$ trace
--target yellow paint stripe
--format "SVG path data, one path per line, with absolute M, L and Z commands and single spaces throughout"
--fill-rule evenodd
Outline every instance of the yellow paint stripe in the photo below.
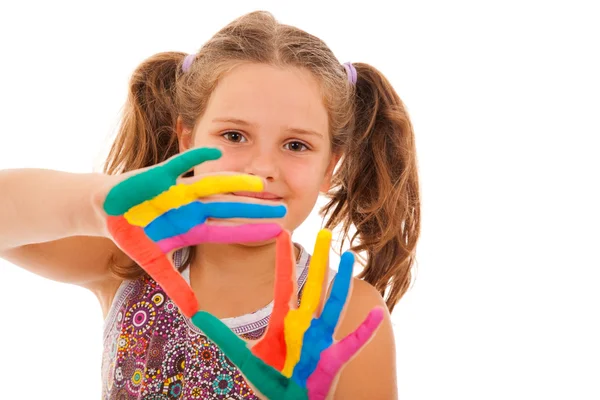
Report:
M 177 208 L 190 203 L 200 198 L 218 194 L 241 191 L 258 192 L 263 191 L 263 182 L 259 177 L 240 175 L 224 176 L 211 176 L 203 178 L 191 184 L 181 184 L 172 186 L 167 190 L 152 199 L 143 202 L 129 209 L 124 215 L 125 219 L 132 225 L 145 227 L 151 222 L 158 217 L 171 209 Z
M 299 362 L 304 334 L 309 327 L 310 323 L 319 304 L 323 287 L 323 282 L 327 268 L 329 252 L 332 234 L 329 230 L 324 229 L 319 232 L 317 237 L 313 254 L 309 267 L 308 278 L 304 288 L 300 306 L 297 310 L 290 310 L 284 321 L 284 332 L 286 343 L 286 358 L 282 374 L 287 377 L 291 377 L 295 366 Z

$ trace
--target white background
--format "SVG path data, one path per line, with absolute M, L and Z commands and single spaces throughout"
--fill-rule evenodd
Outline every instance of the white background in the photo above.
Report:
M 397 343 L 399 391 L 401 399 L 600 399 L 600 329 L 598 325 L 600 246 L 598 195 L 600 108 L 599 16 L 589 1 L 515 1 L 489 2 L 402 1 L 390 6 L 373 0 L 358 2 L 186 2 L 21 2 L 2 2 L 0 9 L 0 80 L 0 168 L 41 167 L 77 172 L 98 171 L 125 99 L 129 74 L 141 60 L 155 53 L 170 50 L 194 52 L 217 30 L 243 13 L 257 9 L 271 10 L 280 21 L 298 26 L 324 39 L 341 61 L 369 62 L 384 72 L 408 106 L 416 132 L 422 189 L 423 215 L 416 281 L 393 313 Z M 99 397 L 102 319 L 100 307 L 93 295 L 80 288 L 45 280 L 0 260 L 0 355 L 1 399 L 26 398 L 94 399 Z M 310 248 L 320 221 L 312 217 L 294 238 Z

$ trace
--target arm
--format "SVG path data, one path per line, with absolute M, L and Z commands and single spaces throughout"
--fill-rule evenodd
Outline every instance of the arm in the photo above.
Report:
M 110 276 L 108 267 L 110 262 L 126 263 L 130 260 L 107 236 L 103 222 L 99 214 L 94 209 L 92 196 L 99 188 L 111 183 L 116 177 L 99 174 L 77 174 L 41 169 L 0 170 L 0 257 L 14 264 L 41 276 L 58 281 L 76 284 L 96 291 L 106 286 Z
M 385 312 L 381 325 L 372 339 L 343 369 L 340 375 L 334 399 L 350 399 L 389 400 L 397 399 L 398 392 L 396 378 L 396 366 L 395 361 L 396 357 L 394 337 L 389 313 Z M 342 320 L 334 336 L 336 340 L 340 340 L 354 330 L 358 326 L 373 307 L 380 306 L 387 310 L 385 303 L 379 293 L 368 283 L 354 278 L 353 283 L 353 288 Z

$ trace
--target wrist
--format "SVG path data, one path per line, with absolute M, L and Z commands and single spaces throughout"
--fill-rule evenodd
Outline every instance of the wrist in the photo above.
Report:
M 115 177 L 109 175 L 98 173 L 91 173 L 81 176 L 80 194 L 74 197 L 75 204 L 70 207 L 71 211 L 68 219 L 75 236 L 95 236 L 108 237 L 106 226 L 106 217 L 103 211 L 104 193 L 105 189 Z

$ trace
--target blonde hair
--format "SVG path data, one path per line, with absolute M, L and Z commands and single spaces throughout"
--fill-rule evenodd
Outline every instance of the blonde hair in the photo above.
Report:
M 333 187 L 329 194 L 329 200 L 321 212 L 326 219 L 325 228 L 341 227 L 342 236 L 340 251 L 347 239 L 352 250 L 358 253 L 365 252 L 366 256 L 362 261 L 364 268 L 358 277 L 372 284 L 385 298 L 390 312 L 410 285 L 417 241 L 420 233 L 420 201 L 414 133 L 408 114 L 403 103 L 386 78 L 375 67 L 362 63 L 354 63 L 358 78 L 354 85 L 349 82 L 345 69 L 322 40 L 295 27 L 281 24 L 269 12 L 252 12 L 241 17 L 227 25 L 202 46 L 185 72 L 181 69 L 186 54 L 178 52 L 159 53 L 145 60 L 134 72 L 130 80 L 129 93 L 118 135 L 112 146 L 104 168 L 109 175 L 158 164 L 179 152 L 179 146 L 175 128 L 177 117 L 181 117 L 184 125 L 192 129 L 205 110 L 208 99 L 221 77 L 239 63 L 263 63 L 281 67 L 297 67 L 309 70 L 321 84 L 324 104 L 328 111 L 332 152 L 343 156 L 333 176 Z M 138 265 L 121 266 L 114 264 L 113 274 L 125 279 L 133 279 L 145 273 Z M 195 257 L 192 250 L 184 265 Z

